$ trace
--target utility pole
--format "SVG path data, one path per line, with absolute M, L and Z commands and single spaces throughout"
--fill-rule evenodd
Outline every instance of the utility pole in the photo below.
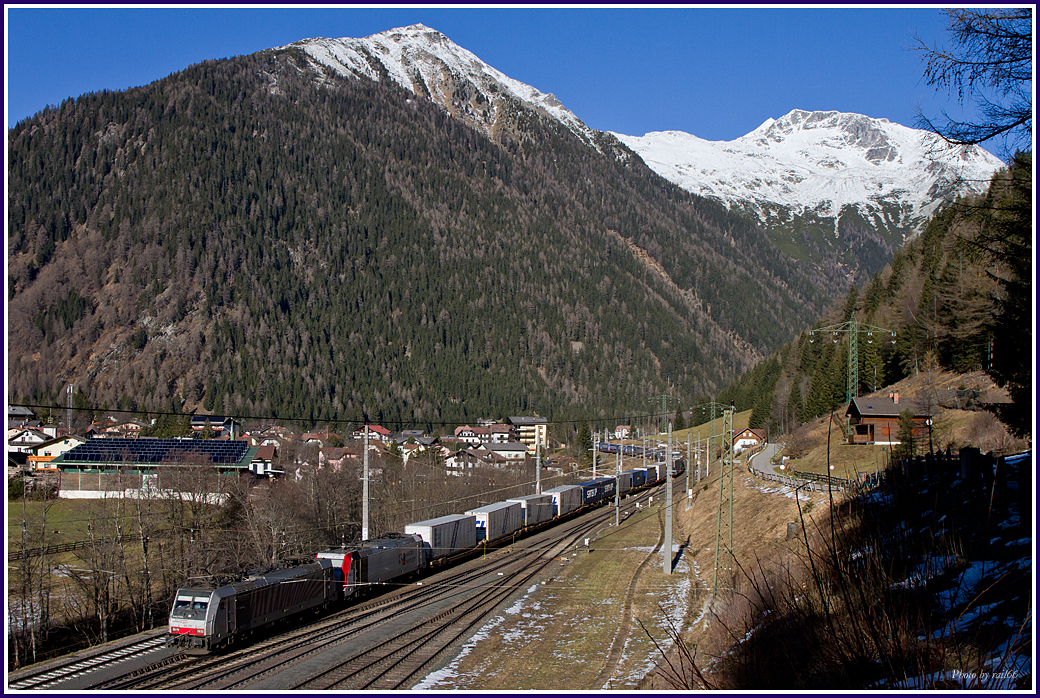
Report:
M 815 334 L 831 333 L 833 343 L 837 344 L 839 334 L 845 333 L 849 334 L 849 345 L 847 365 L 847 380 L 846 401 L 850 403 L 858 394 L 858 336 L 860 332 L 867 332 L 867 343 L 873 343 L 873 333 L 887 333 L 892 344 L 896 343 L 896 333 L 891 330 L 863 323 L 859 323 L 853 314 L 848 321 L 814 330 L 810 333 L 809 342 L 813 343 Z
M 687 452 L 685 474 L 685 485 L 684 490 L 686 491 L 688 500 L 692 499 L 692 490 L 690 487 L 690 470 L 692 466 L 692 450 L 691 452 L 692 444 L 692 436 L 688 431 L 687 438 Z
M 691 408 L 691 416 L 694 409 L 700 408 L 703 415 L 706 410 L 710 409 L 710 429 L 705 446 L 705 478 L 710 477 L 711 445 L 716 438 L 715 429 L 716 410 L 720 407 L 723 411 L 727 408 L 721 404 L 713 401 L 696 405 Z M 700 441 L 700 433 L 698 429 L 698 449 Z M 698 468 L 698 482 L 700 480 Z
M 540 477 L 540 441 L 536 441 L 536 490 L 535 494 L 541 494 Z
M 597 478 L 596 477 L 597 455 L 599 442 L 599 435 L 598 431 L 594 434 L 593 457 L 593 479 Z
M 369 539 L 369 459 L 368 436 L 368 426 L 366 420 L 364 428 L 363 479 L 363 501 L 362 524 L 362 542 Z
M 734 465 L 733 442 L 733 417 L 735 409 L 732 405 L 723 412 L 724 449 L 719 480 L 719 502 L 717 518 L 714 571 L 712 589 L 713 596 L 718 596 L 721 583 L 732 592 L 734 582 L 733 575 L 733 477 Z
M 621 446 L 619 446 L 616 471 L 617 473 L 615 481 L 615 525 L 620 526 L 620 508 L 621 490 L 620 486 L 622 461 L 621 458 Z
M 660 394 L 648 400 L 651 404 L 655 401 L 660 401 L 660 411 L 659 415 L 662 415 L 668 418 L 668 406 L 671 401 L 679 402 L 679 398 L 671 395 Z M 655 428 L 655 432 L 659 432 L 659 428 Z M 671 426 L 671 422 L 669 419 L 669 427 Z
M 672 519 L 673 515 L 672 508 L 673 481 L 672 474 L 672 425 L 669 421 L 668 430 L 668 448 L 665 459 L 666 479 L 666 495 L 663 552 L 663 572 L 670 576 L 672 568 Z
M 696 474 L 695 483 L 699 485 L 700 477 L 701 453 L 701 442 L 700 433 L 698 429 L 697 445 L 695 453 L 696 455 Z

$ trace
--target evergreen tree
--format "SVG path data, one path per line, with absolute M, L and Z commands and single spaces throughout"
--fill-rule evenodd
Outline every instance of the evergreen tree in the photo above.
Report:
M 899 417 L 899 426 L 897 434 L 899 444 L 893 448 L 893 457 L 897 459 L 913 458 L 916 454 L 916 450 L 914 424 L 914 412 L 910 407 L 900 412 Z
M 997 304 L 992 333 L 994 341 L 992 362 L 987 371 L 997 384 L 1008 389 L 1012 404 L 997 407 L 997 416 L 1015 435 L 1024 436 L 1031 433 L 1034 401 L 1032 345 L 1024 340 L 1024 333 L 1033 331 L 1032 240 L 1033 211 L 1032 206 L 1032 153 L 1018 153 L 1009 172 L 996 178 L 986 206 L 982 210 L 979 243 L 989 251 L 997 269 L 995 273 L 1001 291 Z
M 590 452 L 593 447 L 593 441 L 590 427 L 588 422 L 583 420 L 580 425 L 577 433 L 576 446 L 578 453 L 579 460 L 585 461 L 591 458 Z

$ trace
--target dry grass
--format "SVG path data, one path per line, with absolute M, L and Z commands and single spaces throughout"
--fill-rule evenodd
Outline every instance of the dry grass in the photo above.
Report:
M 789 468 L 847 479 L 855 479 L 859 473 L 876 473 L 888 465 L 890 449 L 886 446 L 850 445 L 845 442 L 838 423 L 845 420 L 843 403 L 834 413 L 836 421 L 832 422 L 829 414 L 804 425 L 788 438 Z M 978 410 L 963 410 L 942 408 L 934 421 L 932 448 L 936 451 L 957 450 L 963 445 L 970 444 L 984 451 L 1011 452 L 1027 447 L 1025 443 L 1012 438 L 1004 427 L 989 412 Z M 937 370 L 914 375 L 865 397 L 884 397 L 894 390 L 904 397 L 926 397 L 935 391 L 965 389 L 980 391 L 982 402 L 999 402 L 1006 399 L 1006 392 L 998 388 L 987 375 L 981 372 L 957 374 Z M 920 445 L 922 452 L 928 451 L 929 445 L 925 443 Z
M 712 608 L 707 627 L 674 634 L 684 641 L 658 674 L 658 688 L 701 688 L 735 690 L 800 690 L 890 688 L 1023 688 L 1032 684 L 1028 669 L 1031 632 L 1030 573 L 1022 564 L 1021 542 L 1014 537 L 1028 531 L 1009 502 L 990 510 L 988 498 L 976 496 L 976 486 L 959 480 L 954 469 L 914 470 L 890 469 L 877 492 L 833 503 L 825 517 L 807 523 L 794 549 L 764 548 L 762 558 L 740 563 L 737 589 Z
M 659 551 L 638 576 L 631 596 L 628 592 L 636 570 L 652 551 L 660 536 L 659 506 L 644 508 L 621 523 L 620 527 L 609 526 L 597 536 L 587 551 L 582 544 L 564 554 L 560 567 L 532 588 L 514 606 L 480 628 L 453 663 L 430 678 L 420 688 L 464 690 L 598 689 L 607 681 L 611 688 L 634 687 L 652 666 L 655 650 L 646 637 L 623 626 L 626 604 L 630 601 L 629 617 L 640 618 L 653 627 L 664 627 L 664 613 L 658 605 L 683 595 L 684 574 L 664 575 Z M 626 632 L 620 664 L 615 668 L 610 663 L 610 650 L 620 632 Z

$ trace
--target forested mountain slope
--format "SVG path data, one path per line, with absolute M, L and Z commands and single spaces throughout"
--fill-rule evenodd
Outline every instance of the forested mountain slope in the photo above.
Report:
M 670 391 L 690 396 L 710 394 L 799 331 L 845 283 L 841 270 L 813 277 L 775 248 L 752 222 L 665 182 L 610 135 L 601 134 L 598 152 L 555 122 L 521 108 L 496 142 L 395 85 L 330 75 L 317 82 L 305 57 L 292 47 L 196 65 L 143 88 L 86 95 L 46 110 L 9 130 L 8 400 L 64 405 L 63 388 L 71 383 L 84 403 L 136 409 L 180 409 L 309 420 L 356 419 L 426 423 L 535 412 L 548 416 L 645 408 L 647 395 Z
M 853 317 L 863 325 L 857 334 L 858 394 L 862 396 L 913 374 L 939 368 L 959 375 L 982 370 L 1006 391 L 1011 402 L 988 406 L 1015 436 L 1026 436 L 1032 430 L 1033 384 L 1033 262 L 1032 153 L 1018 153 L 1007 168 L 995 174 L 985 194 L 965 198 L 931 218 L 924 232 L 897 252 L 889 266 L 876 273 L 862 290 L 851 288 L 844 302 L 830 309 L 812 329 L 841 325 Z M 834 335 L 803 330 L 798 338 L 755 366 L 721 393 L 720 401 L 734 400 L 739 410 L 752 409 L 751 426 L 788 429 L 845 404 L 849 348 L 849 327 Z M 868 332 L 868 326 L 886 330 Z

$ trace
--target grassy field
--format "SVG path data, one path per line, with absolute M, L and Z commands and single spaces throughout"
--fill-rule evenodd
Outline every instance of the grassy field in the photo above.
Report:
M 45 545 L 51 545 L 82 540 L 86 538 L 91 502 L 84 500 L 57 499 L 46 502 L 27 500 L 23 509 L 23 501 L 7 502 L 7 518 L 8 526 L 7 537 L 10 550 L 16 550 L 21 538 L 23 520 L 31 529 L 34 545 L 39 545 L 41 530 L 46 530 Z
M 663 572 L 663 553 L 653 551 L 661 537 L 660 501 L 654 506 L 641 509 L 617 526 L 604 528 L 586 550 L 583 544 L 562 555 L 560 569 L 534 586 L 512 607 L 480 629 L 457 660 L 428 679 L 419 688 L 463 690 L 579 690 L 606 687 L 618 689 L 635 687 L 652 665 L 657 650 L 633 619 L 640 619 L 663 640 L 669 612 L 679 620 L 686 615 L 688 603 L 688 568 L 667 576 Z
M 640 509 L 618 527 L 608 526 L 594 539 L 587 553 L 582 545 L 562 556 L 561 569 L 527 591 L 512 607 L 480 628 L 454 660 L 416 688 L 439 690 L 662 690 L 670 687 L 660 678 L 649 677 L 662 658 L 658 647 L 672 651 L 670 625 L 692 631 L 690 638 L 696 643 L 713 641 L 702 622 L 712 586 L 719 505 L 718 472 L 696 487 L 692 504 L 684 496 L 682 477 L 674 485 L 672 570 L 665 574 L 663 552 L 654 550 L 661 538 L 663 526 L 663 487 L 650 507 Z M 760 559 L 788 554 L 799 541 L 786 541 L 788 523 L 799 522 L 799 503 L 808 522 L 827 511 L 826 494 L 801 495 L 799 502 L 791 489 L 761 482 L 738 468 L 733 477 L 733 550 L 738 567 L 750 568 Z

